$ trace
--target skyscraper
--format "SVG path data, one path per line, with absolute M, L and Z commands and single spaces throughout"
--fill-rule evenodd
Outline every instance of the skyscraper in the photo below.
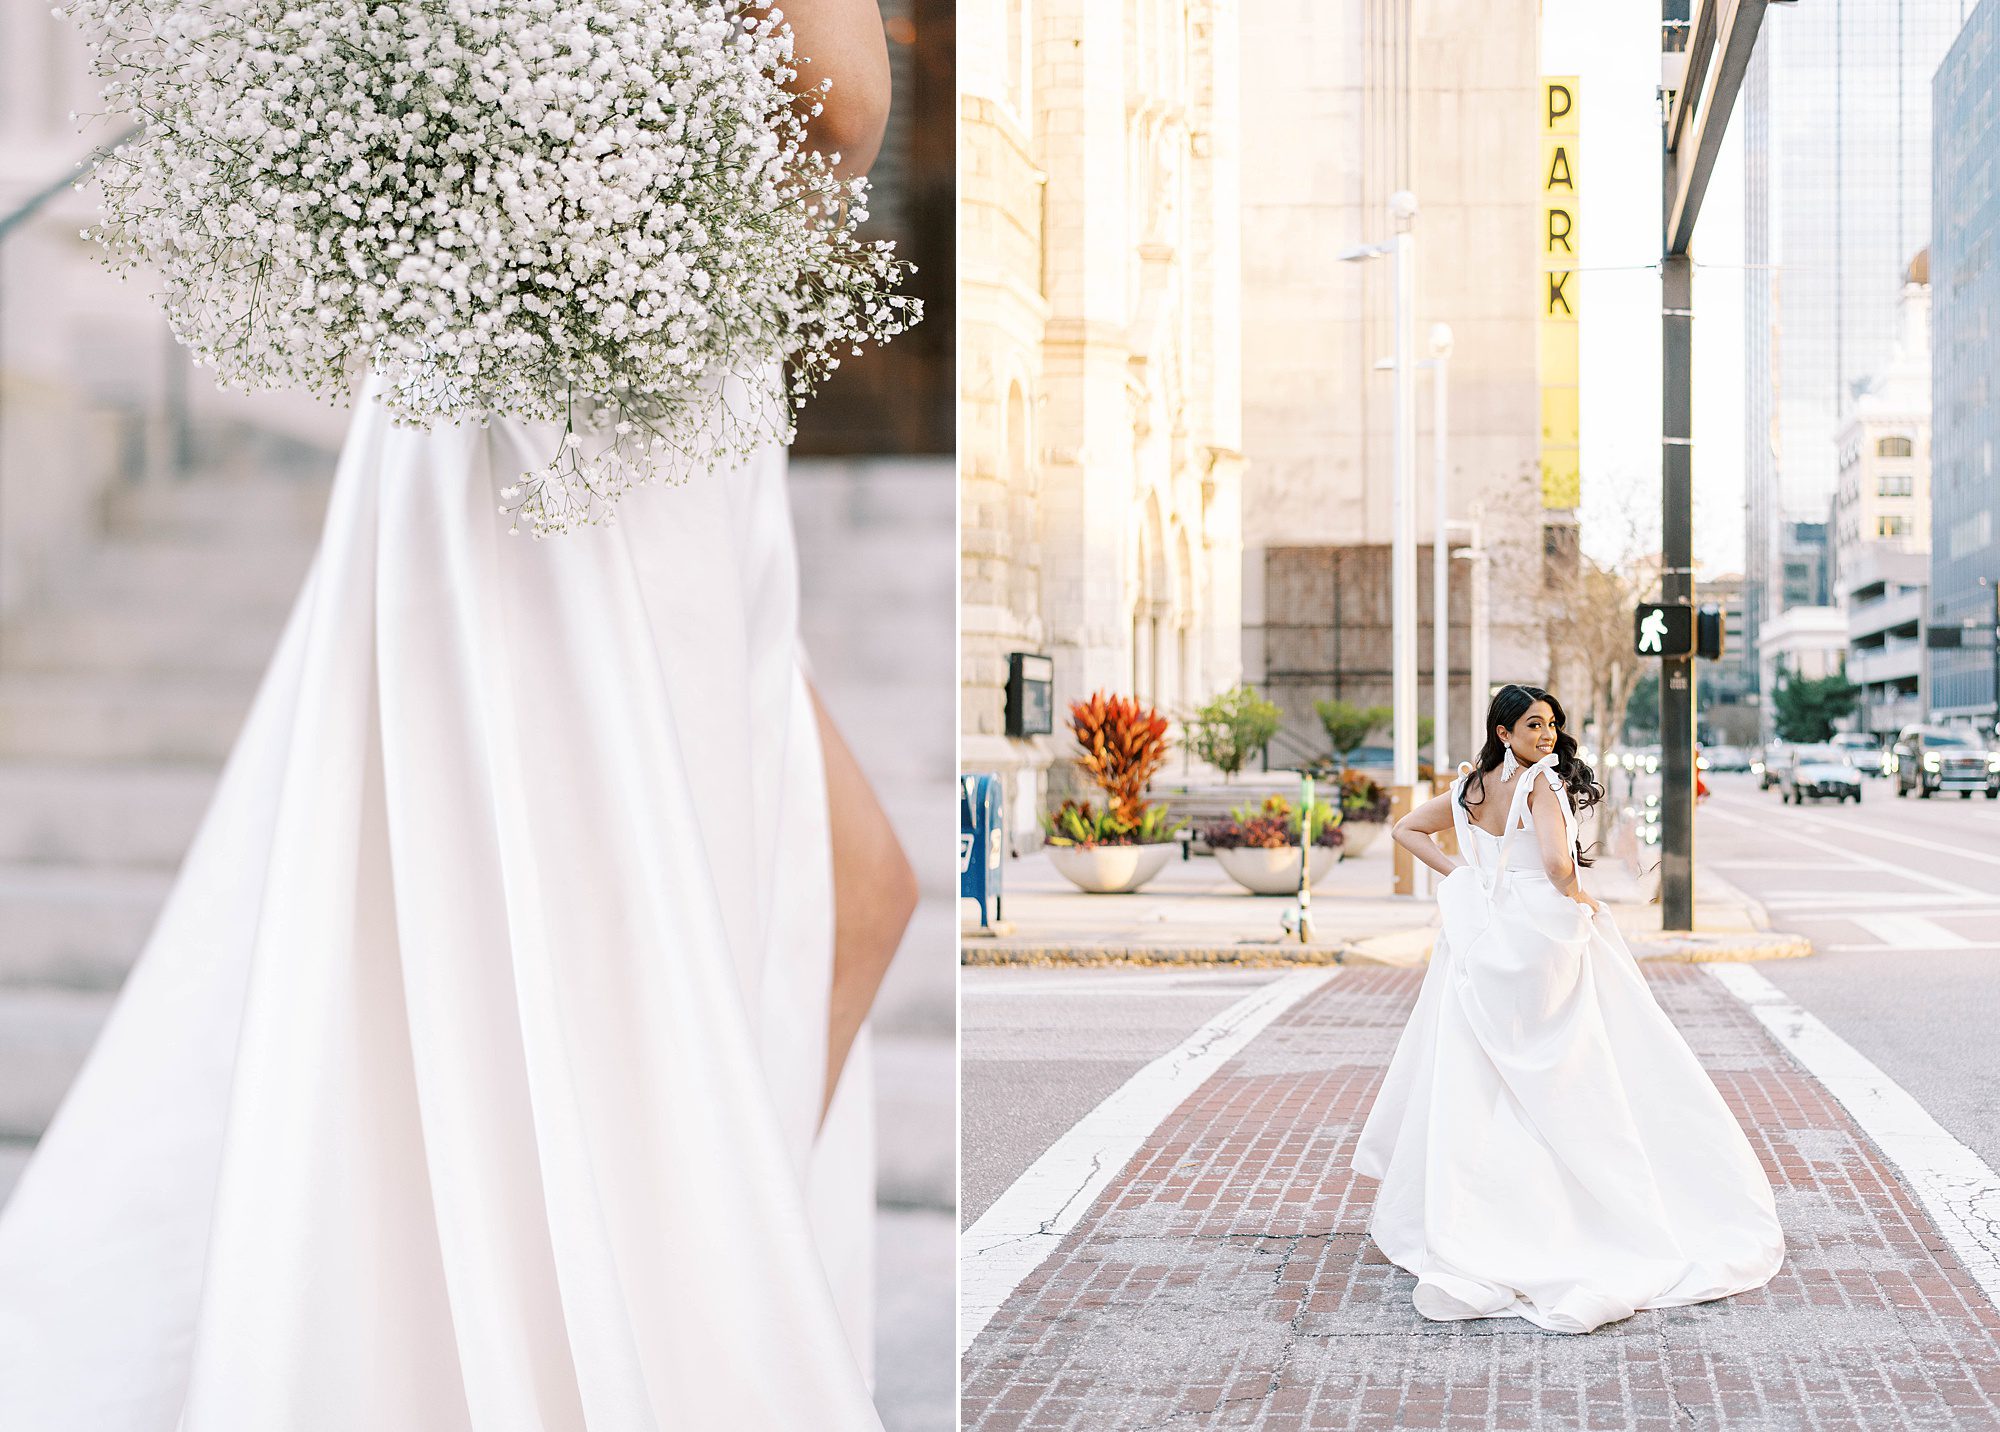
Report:
M 1930 238 L 1931 160 L 1931 77 L 1970 9 L 1969 0 L 1824 0 L 1813 4 L 1773 7 L 1766 16 L 1745 89 L 1746 511 L 1746 638 L 1754 644 L 1764 621 L 1824 590 L 1823 522 L 1838 475 L 1837 433 L 1845 400 L 1856 386 L 1887 365 L 1897 338 L 1897 305 L 1905 269 Z
M 1995 414 L 1996 364 L 2000 364 L 2000 264 L 1993 252 L 2000 240 L 2000 185 L 1995 182 L 1995 143 L 2000 140 L 2000 0 L 1981 0 L 1938 72 L 1935 99 L 1935 232 L 1932 269 L 1934 300 L 1931 627 L 1940 636 L 1953 628 L 1961 646 L 1930 651 L 1930 704 L 1942 716 L 2000 717 L 2000 652 L 1991 641 L 2000 576 L 2000 477 L 1995 470 L 1995 446 L 2000 430 Z

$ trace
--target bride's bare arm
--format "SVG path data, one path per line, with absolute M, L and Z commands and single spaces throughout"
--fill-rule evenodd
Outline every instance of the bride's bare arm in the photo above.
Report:
M 1438 845 L 1433 837 L 1454 826 L 1450 792 L 1445 792 L 1424 801 L 1398 821 L 1392 829 L 1392 839 L 1419 861 L 1442 874 L 1449 874 L 1467 862 L 1447 855 Z
M 878 0 L 791 0 L 780 5 L 752 7 L 754 14 L 779 9 L 793 30 L 795 54 L 803 60 L 792 88 L 803 94 L 828 79 L 832 89 L 817 97 L 825 107 L 809 124 L 808 133 L 815 149 L 842 156 L 836 171 L 845 176 L 864 174 L 879 154 L 890 106 L 890 66 Z
M 1529 793 L 1528 802 L 1545 871 L 1559 892 L 1594 909 L 1599 908 L 1598 902 L 1583 891 L 1578 878 L 1578 871 L 1569 846 L 1568 830 L 1558 794 L 1537 776 L 1536 783 Z

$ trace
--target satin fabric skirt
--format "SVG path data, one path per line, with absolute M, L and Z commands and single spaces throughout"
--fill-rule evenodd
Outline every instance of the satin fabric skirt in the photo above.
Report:
M 1511 869 L 1498 894 L 1487 872 L 1468 865 L 1439 885 L 1442 927 L 1417 1000 L 1351 1158 L 1354 1171 L 1380 1181 L 1368 1230 L 1385 1256 L 1417 1278 L 1413 1301 L 1421 1315 L 1438 1321 L 1511 1315 L 1556 1332 L 1584 1333 L 1637 1311 L 1720 1298 L 1761 1286 L 1777 1271 L 1784 1247 L 1771 1187 L 1743 1131 L 1683 1038 L 1660 1009 L 1615 923 L 1562 896 L 1539 870 Z
M 0 1218 L 0 1428 L 56 1432 L 659 1432 L 663 1429 L 879 1429 L 869 1394 L 873 1151 L 865 1037 L 819 1134 L 832 946 L 831 869 L 823 765 L 798 645 L 796 571 L 782 451 L 626 497 L 616 525 L 543 540 L 507 536 L 497 491 L 553 454 L 555 433 L 506 421 L 426 431 L 397 427 L 364 395 L 340 461 L 323 538 L 284 635 L 169 901 L 98 1043 Z

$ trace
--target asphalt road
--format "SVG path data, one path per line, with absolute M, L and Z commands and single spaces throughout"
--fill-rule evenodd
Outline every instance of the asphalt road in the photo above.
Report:
M 959 1226 L 969 1226 L 1052 1143 L 1142 1067 L 1174 1047 L 1209 1019 L 1282 971 L 1166 970 L 1155 968 L 1039 968 L 966 966 L 960 973 L 961 1106 Z
M 1889 780 L 1866 780 L 1861 803 L 1783 805 L 1776 789 L 1760 793 L 1748 775 L 1711 777 L 1712 795 L 1696 816 L 1696 860 L 1765 905 L 1774 927 L 1805 935 L 1816 947 L 1812 958 L 1761 964 L 1760 971 L 1882 1069 L 1991 1167 L 2000 1168 L 2000 802 L 1952 796 L 1896 799 Z

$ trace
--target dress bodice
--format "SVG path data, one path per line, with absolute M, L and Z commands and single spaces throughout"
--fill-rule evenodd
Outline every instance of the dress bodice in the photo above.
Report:
M 1546 780 L 1555 792 L 1573 852 L 1576 840 L 1575 819 L 1551 756 L 1525 769 L 1513 787 L 1503 828 L 1505 835 L 1496 835 L 1471 822 L 1459 799 L 1470 767 L 1464 768 L 1451 790 L 1453 821 L 1459 833 L 1461 853 L 1492 882 L 1504 864 L 1506 875 L 1546 876 L 1528 796 L 1535 780 Z
M 1469 857 L 1483 870 L 1492 870 L 1504 846 L 1506 866 L 1510 874 L 1526 873 L 1545 874 L 1538 838 L 1536 834 L 1532 814 L 1528 814 L 1516 837 L 1508 842 L 1475 824 L 1467 823 L 1473 835 L 1475 855 Z

